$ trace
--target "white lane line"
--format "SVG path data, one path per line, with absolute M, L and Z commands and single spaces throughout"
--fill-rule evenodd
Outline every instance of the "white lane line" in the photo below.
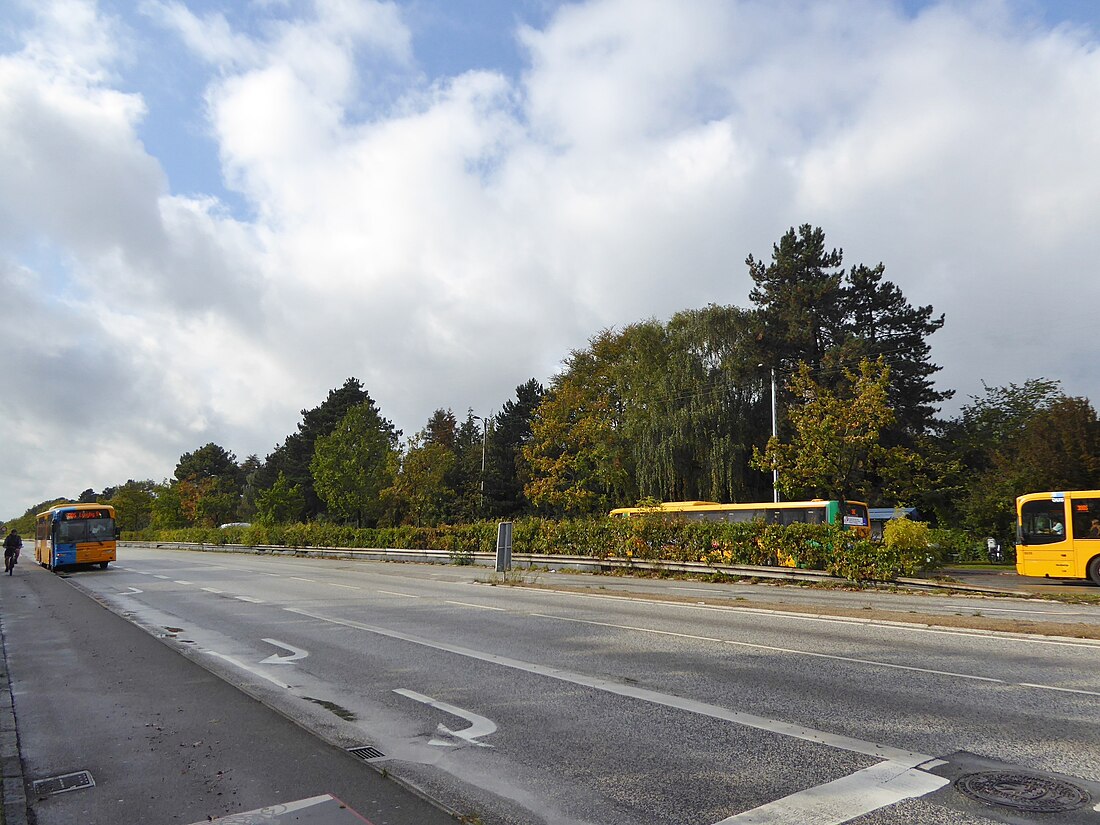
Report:
M 329 583 L 330 586 L 339 588 L 357 590 L 362 590 L 362 588 L 355 586 L 346 585 L 335 583 Z
M 925 673 L 993 683 L 1004 684 L 1004 680 L 988 677 L 958 673 L 858 658 L 752 643 L 694 635 L 662 630 L 544 614 L 530 613 L 531 616 L 617 629 L 703 641 L 713 642 L 759 650 L 812 657 L 893 669 Z
M 289 690 L 290 686 L 262 672 L 255 668 L 232 657 L 213 651 L 207 650 L 206 653 L 226 661 L 235 666 L 264 679 L 276 685 L 281 688 Z
M 855 617 L 833 617 L 816 614 L 748 607 L 662 602 L 654 603 L 652 599 L 606 594 L 581 593 L 554 590 L 540 591 L 535 590 L 528 593 L 543 593 L 566 597 L 585 599 L 633 602 L 650 606 L 659 605 L 667 608 L 768 616 L 779 620 L 800 621 L 830 624 L 859 625 L 897 631 L 955 636 L 1003 642 L 1018 642 L 1029 646 L 1040 645 L 1083 648 L 1100 648 L 1100 640 L 1059 638 L 1053 638 L 1022 632 L 981 631 L 977 632 L 953 628 L 932 626 L 910 622 L 886 621 Z M 929 614 L 923 618 L 928 621 L 934 620 L 935 616 Z
M 234 597 L 235 599 L 250 603 L 257 604 L 262 604 L 266 603 L 263 600 L 246 596 L 238 595 Z
M 409 598 L 419 599 L 422 596 L 400 592 L 385 590 L 379 590 L 376 592 L 385 594 Z
M 872 766 L 845 777 L 791 795 L 720 821 L 717 825 L 840 825 L 865 814 L 910 798 L 927 795 L 948 784 L 949 780 L 905 765 L 887 761 Z
M 297 576 L 288 576 L 287 578 L 295 580 L 313 583 L 316 583 L 316 580 L 311 579 Z
M 915 767 L 935 757 L 810 728 L 780 720 L 769 719 L 694 700 L 550 666 L 542 665 L 419 637 L 393 630 L 327 616 L 298 608 L 283 607 L 285 611 L 333 624 L 348 627 L 477 660 L 609 693 L 798 739 L 896 762 L 906 767 Z
M 143 593 L 143 591 L 133 586 L 129 586 L 129 592 L 123 593 L 119 595 L 135 595 Z
M 458 601 L 451 601 L 445 600 L 444 603 L 447 604 L 462 606 L 480 609 L 506 612 L 505 608 L 496 607 Z
M 1027 683 L 1018 683 L 1019 686 L 1047 690 L 1051 690 L 1061 692 L 1094 696 L 1100 696 L 1100 692 L 1087 690 L 1058 687 L 1046 685 Z
M 153 574 L 153 577 L 158 579 L 167 580 L 171 578 L 169 576 L 157 574 Z
M 204 587 L 200 589 L 204 590 L 203 591 L 215 594 L 222 594 L 224 591 L 209 587 Z
M 182 585 L 192 585 L 193 583 L 194 582 L 183 580 L 174 580 L 174 583 Z

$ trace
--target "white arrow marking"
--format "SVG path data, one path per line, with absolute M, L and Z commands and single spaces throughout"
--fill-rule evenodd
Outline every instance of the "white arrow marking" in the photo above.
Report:
M 497 730 L 497 725 L 487 718 L 447 703 L 441 702 L 431 697 L 406 689 L 395 689 L 394 692 L 447 713 L 469 721 L 471 726 L 460 731 L 454 731 L 439 723 L 437 729 L 440 733 L 460 739 L 480 747 L 492 747 L 491 745 L 478 741 L 479 737 L 490 735 Z M 428 744 L 446 747 L 453 747 L 456 743 L 446 741 L 438 739 L 432 739 Z
M 120 595 L 134 595 L 142 593 L 143 591 L 130 585 L 129 592 Z
M 263 641 L 280 648 L 290 651 L 290 656 L 275 654 L 268 657 L 260 662 L 262 664 L 283 664 L 307 657 L 309 655 L 307 651 L 299 649 L 282 642 L 268 638 L 264 638 Z

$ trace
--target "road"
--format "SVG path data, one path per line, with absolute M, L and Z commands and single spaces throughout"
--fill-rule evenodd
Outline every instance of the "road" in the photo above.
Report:
M 706 605 L 687 601 L 654 601 L 598 591 L 583 593 L 486 585 L 487 572 L 458 568 L 127 548 L 112 569 L 73 571 L 69 581 L 211 670 L 342 748 L 367 747 L 373 763 L 483 823 L 579 825 L 732 825 L 752 822 L 976 825 L 980 823 L 1050 821 L 1049 816 L 972 800 L 955 781 L 990 771 L 1045 782 L 1046 794 L 1074 806 L 1058 822 L 1100 822 L 1100 673 L 1097 642 L 915 625 L 754 609 L 753 604 Z M 1096 621 L 1094 607 L 994 600 L 958 600 L 958 613 L 1002 610 L 1056 612 L 1059 621 Z M 664 581 L 667 588 L 696 589 L 695 585 Z

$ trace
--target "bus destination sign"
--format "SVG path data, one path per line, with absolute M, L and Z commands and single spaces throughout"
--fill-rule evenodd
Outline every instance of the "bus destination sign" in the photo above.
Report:
M 61 514 L 64 521 L 93 519 L 105 519 L 110 518 L 109 510 L 89 509 L 80 510 L 66 511 Z

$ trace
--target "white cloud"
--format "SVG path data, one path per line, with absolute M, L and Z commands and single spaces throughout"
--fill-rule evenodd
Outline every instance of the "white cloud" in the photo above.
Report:
M 47 3 L 21 49 L 0 57 L 0 278 L 22 324 L 0 338 L 11 382 L 35 391 L 30 405 L 1 401 L 0 465 L 28 467 L 25 479 L 0 491 L 10 508 L 135 477 L 169 475 L 179 454 L 212 440 L 239 454 L 265 453 L 294 428 L 300 411 L 355 374 L 399 427 L 414 432 L 437 406 L 488 413 L 529 377 L 546 379 L 562 357 L 601 327 L 704 305 L 747 302 L 746 254 L 766 257 L 785 228 L 805 222 L 822 226 L 850 263 L 882 261 L 910 299 L 948 313 L 947 327 L 933 338 L 945 385 L 975 393 L 981 379 L 1001 384 L 1041 375 L 1064 379 L 1070 392 L 1099 395 L 1086 328 L 1100 291 L 1089 265 L 1098 257 L 1097 97 L 1100 75 L 1094 35 L 1021 23 L 1009 3 L 935 5 L 912 19 L 883 3 L 603 0 L 561 6 L 544 28 L 516 31 L 530 63 L 517 73 L 478 71 L 430 81 L 419 75 L 401 4 L 322 0 L 308 5 L 252 4 L 247 24 L 231 14 L 198 14 L 181 1 L 148 4 L 145 11 L 204 60 L 209 127 L 227 180 L 251 211 L 234 217 L 212 197 L 172 196 L 161 164 L 137 138 L 148 108 L 165 104 L 140 98 L 118 77 L 128 28 L 96 12 L 94 3 Z M 80 426 L 96 429 L 103 453 L 60 478 L 35 458 Z M 60 381 L 77 370 L 92 400 L 75 404 Z

